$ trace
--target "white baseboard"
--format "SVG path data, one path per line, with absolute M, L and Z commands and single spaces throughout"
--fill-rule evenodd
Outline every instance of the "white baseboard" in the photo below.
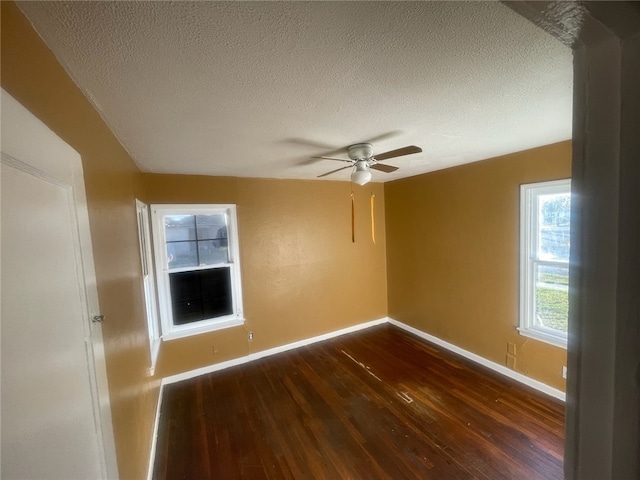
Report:
M 377 325 L 387 323 L 389 319 L 385 317 L 380 319 L 359 324 L 349 327 L 292 343 L 251 354 L 231 360 L 210 365 L 189 371 L 163 378 L 162 385 L 174 383 L 221 370 L 253 361 L 265 357 L 273 355 L 297 348 L 315 343 L 371 327 Z
M 476 363 L 533 388 L 541 392 L 563 401 L 566 401 L 566 394 L 562 391 L 514 371 L 502 365 L 498 364 L 427 333 L 391 318 L 386 317 L 372 321 L 367 322 L 317 336 L 270 349 L 254 353 L 228 361 L 222 362 L 163 378 L 162 385 L 170 384 L 250 362 L 262 358 L 350 333 L 385 323 L 389 323 L 416 335 L 430 342 L 468 359 Z
M 153 475 L 153 471 L 156 453 L 158 433 L 159 423 L 161 408 L 163 397 L 163 389 L 164 385 L 161 383 L 160 388 L 159 386 L 157 405 L 154 422 L 149 463 L 148 469 L 147 480 L 152 480 Z
M 506 367 L 486 359 L 485 358 L 456 346 L 441 339 L 398 321 L 390 318 L 389 317 L 388 322 L 393 325 L 416 335 L 427 341 L 464 357 L 478 364 L 488 368 L 548 395 L 566 402 L 566 394 L 562 391 L 514 371 Z

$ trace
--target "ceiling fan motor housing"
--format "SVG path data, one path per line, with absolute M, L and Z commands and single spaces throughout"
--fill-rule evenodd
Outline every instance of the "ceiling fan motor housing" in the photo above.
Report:
M 362 143 L 358 144 L 355 144 L 348 147 L 348 154 L 351 159 L 355 161 L 360 160 L 367 160 L 373 156 L 373 149 L 372 144 L 368 143 Z

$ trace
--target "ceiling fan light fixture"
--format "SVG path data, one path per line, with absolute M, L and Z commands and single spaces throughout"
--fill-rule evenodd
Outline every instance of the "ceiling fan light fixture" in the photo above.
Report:
M 366 184 L 371 180 L 372 176 L 371 172 L 366 162 L 360 162 L 360 161 L 356 163 L 356 167 L 355 171 L 351 175 L 351 181 L 356 184 L 362 186 Z

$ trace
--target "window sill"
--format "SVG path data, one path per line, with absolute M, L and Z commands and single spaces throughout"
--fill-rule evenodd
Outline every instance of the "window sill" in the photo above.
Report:
M 542 330 L 531 328 L 526 328 L 518 327 L 519 334 L 554 346 L 566 349 L 567 347 L 567 338 L 564 336 L 558 335 Z
M 242 318 L 233 318 L 203 325 L 177 330 L 170 331 L 162 335 L 162 341 L 168 341 L 211 332 L 215 331 L 244 325 L 246 319 Z

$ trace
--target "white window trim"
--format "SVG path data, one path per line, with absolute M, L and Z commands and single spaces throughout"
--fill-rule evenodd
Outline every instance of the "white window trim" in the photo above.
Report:
M 535 264 L 561 265 L 568 267 L 568 262 L 561 262 L 550 260 L 538 260 L 532 258 L 532 252 L 536 251 L 537 236 L 536 231 L 533 227 L 538 225 L 536 196 L 543 194 L 563 193 L 571 190 L 571 179 L 566 179 L 527 184 L 520 185 L 520 306 L 518 331 L 522 335 L 563 348 L 567 349 L 567 335 L 556 330 L 543 327 L 538 325 L 534 322 L 535 308 Z
M 156 281 L 152 249 L 150 217 L 148 205 L 137 199 L 135 200 L 137 217 L 141 260 L 142 287 L 142 291 L 145 302 L 145 313 L 148 329 L 150 356 L 150 363 L 149 374 L 153 375 L 155 371 L 161 343 L 158 310 Z
M 153 226 L 152 230 L 153 234 L 155 264 L 162 334 L 162 340 L 166 341 L 242 325 L 244 324 L 239 245 L 236 205 L 232 204 L 155 204 L 151 206 Z M 228 234 L 229 262 L 218 265 L 219 267 L 230 266 L 232 294 L 232 302 L 233 314 L 182 325 L 174 325 L 170 290 L 169 273 L 210 269 L 213 266 L 179 268 L 168 270 L 167 265 L 166 239 L 164 227 L 163 216 L 168 215 L 203 214 L 214 214 L 217 213 L 226 213 L 228 217 Z

